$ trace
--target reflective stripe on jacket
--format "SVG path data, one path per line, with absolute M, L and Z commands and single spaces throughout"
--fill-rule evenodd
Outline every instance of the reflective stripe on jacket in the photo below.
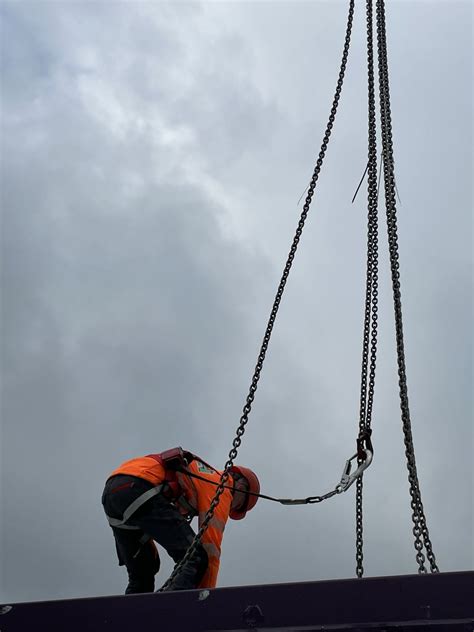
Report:
M 212 518 L 201 540 L 202 544 L 208 555 L 208 566 L 206 572 L 197 588 L 212 588 L 216 586 L 220 563 L 221 547 L 225 526 L 229 516 L 232 500 L 232 492 L 228 489 L 224 489 Z M 216 486 L 188 476 L 184 473 L 178 473 L 178 480 L 185 493 L 187 500 L 197 509 L 200 528 L 217 490 Z M 211 468 L 196 459 L 188 465 L 188 470 L 216 483 L 220 482 L 221 472 Z M 232 478 L 229 477 L 227 484 L 232 486 Z
M 199 519 L 199 529 L 214 497 L 217 488 L 216 486 L 191 477 L 184 472 L 167 472 L 160 460 L 160 455 L 149 455 L 126 461 L 109 475 L 126 474 L 144 479 L 156 486 L 168 479 L 176 480 L 185 499 Z M 225 526 L 229 516 L 232 500 L 232 492 L 228 489 L 224 489 L 212 518 L 200 542 L 208 554 L 208 567 L 202 579 L 197 588 L 212 588 L 216 586 L 220 562 L 221 546 Z M 187 466 L 188 470 L 202 477 L 218 483 L 222 474 L 196 458 Z M 188 513 L 179 502 L 178 508 L 182 514 Z M 232 486 L 232 479 L 230 475 L 227 484 Z

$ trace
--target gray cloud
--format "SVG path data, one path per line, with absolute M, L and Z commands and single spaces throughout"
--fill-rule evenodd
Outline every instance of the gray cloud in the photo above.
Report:
M 4 3 L 2 10 L 2 184 L 2 599 L 11 601 L 117 593 L 123 590 L 124 578 L 115 561 L 113 543 L 100 506 L 101 487 L 108 473 L 125 458 L 181 444 L 221 466 L 230 448 L 279 275 L 299 213 L 295 204 L 310 175 L 334 89 L 345 16 L 345 3 L 285 4 L 114 4 L 41 5 Z M 399 219 L 409 389 L 421 485 L 433 542 L 443 571 L 472 567 L 472 354 L 471 93 L 463 78 L 468 76 L 471 8 L 468 3 L 397 3 L 390 6 L 390 52 L 398 182 L 402 198 Z M 345 460 L 352 453 L 357 424 L 363 292 L 365 224 L 363 194 L 353 207 L 349 202 L 365 161 L 364 16 L 357 17 L 352 56 L 333 139 L 281 311 L 239 460 L 256 468 L 266 492 L 281 496 L 322 493 L 337 483 Z M 248 520 L 227 526 L 220 585 L 344 577 L 354 574 L 353 492 L 322 505 L 292 509 L 261 502 Z M 366 568 L 369 575 L 416 572 L 399 412 L 386 246 L 381 251 L 381 305 L 380 356 L 374 420 L 377 455 L 366 481 Z M 163 579 L 171 565 L 164 560 Z

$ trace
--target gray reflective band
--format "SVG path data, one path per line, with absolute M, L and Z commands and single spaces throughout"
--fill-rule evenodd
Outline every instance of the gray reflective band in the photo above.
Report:
M 136 511 L 146 502 L 151 498 L 161 492 L 164 486 L 165 485 L 161 484 L 148 490 L 138 497 L 127 507 L 123 514 L 123 519 L 118 519 L 107 516 L 108 521 L 111 526 L 126 529 L 139 529 L 139 527 L 124 525 Z
M 139 540 L 139 547 L 135 554 L 133 555 L 133 559 L 136 559 L 142 550 L 145 544 L 147 544 L 152 538 L 146 533 L 142 535 L 142 536 Z

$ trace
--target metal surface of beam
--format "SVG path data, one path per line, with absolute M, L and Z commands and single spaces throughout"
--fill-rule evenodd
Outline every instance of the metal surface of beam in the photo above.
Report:
M 9 604 L 0 607 L 0 632 L 25 632 L 29 630 L 44 630 L 50 632 L 128 632 L 135 630 L 159 629 L 163 631 L 234 632 L 249 630 L 280 632 L 340 631 L 344 630 L 359 631 L 379 630 L 405 632 L 420 632 L 427 630 L 434 632 L 455 631 L 474 632 L 474 571 L 463 572 L 269 585 L 246 586 L 216 589 L 209 591 L 190 591 Z
M 474 628 L 474 618 L 465 619 L 434 621 L 430 620 L 416 621 L 379 622 L 375 623 L 364 623 L 333 625 L 314 625 L 299 627 L 290 626 L 288 627 L 271 627 L 245 628 L 225 630 L 221 630 L 218 632 L 249 632 L 250 629 L 259 632 L 370 632 L 376 631 L 383 632 L 471 632 Z M 205 632 L 215 632 L 212 629 Z

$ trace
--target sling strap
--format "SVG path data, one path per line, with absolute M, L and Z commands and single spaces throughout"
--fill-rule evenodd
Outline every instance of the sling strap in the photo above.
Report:
M 113 518 L 107 515 L 107 518 L 110 526 L 125 529 L 139 529 L 139 527 L 128 525 L 125 524 L 138 509 L 146 502 L 153 497 L 161 492 L 164 486 L 162 483 L 160 485 L 153 487 L 142 494 L 133 501 L 124 511 L 122 519 Z

